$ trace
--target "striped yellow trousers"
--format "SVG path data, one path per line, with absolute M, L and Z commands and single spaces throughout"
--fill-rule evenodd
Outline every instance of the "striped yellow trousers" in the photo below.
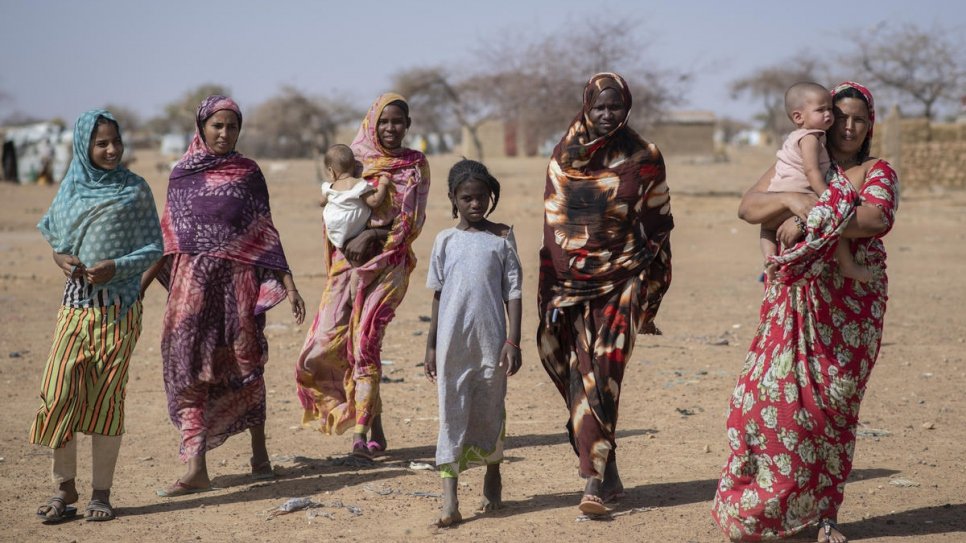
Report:
M 30 431 L 30 442 L 56 449 L 62 447 L 73 438 L 74 432 L 118 437 L 124 430 L 124 400 L 130 357 L 141 331 L 142 303 L 138 301 L 130 307 L 122 319 L 116 320 L 120 306 L 84 308 L 62 307 L 59 312 L 52 346 L 45 368 L 40 397 L 42 402 Z

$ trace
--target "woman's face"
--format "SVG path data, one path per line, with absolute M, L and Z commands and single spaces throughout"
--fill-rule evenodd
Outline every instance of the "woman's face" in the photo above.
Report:
M 626 118 L 628 111 L 619 92 L 616 89 L 608 88 L 602 91 L 598 96 L 587 115 L 591 125 L 590 128 L 593 137 L 597 138 L 609 133 L 618 127 Z
M 115 169 L 120 163 L 124 148 L 121 138 L 113 122 L 100 122 L 97 126 L 90 143 L 89 154 L 90 159 L 93 165 L 101 170 L 109 171 Z
M 382 146 L 390 151 L 401 147 L 408 128 L 407 118 L 405 112 L 398 105 L 390 104 L 383 109 L 378 119 L 376 130 L 379 141 Z
M 846 97 L 836 101 L 833 106 L 834 116 L 834 122 L 828 134 L 831 149 L 840 155 L 850 157 L 858 153 L 862 147 L 870 128 L 870 121 L 868 107 L 864 101 L 858 98 Z
M 223 156 L 231 153 L 234 149 L 240 133 L 240 124 L 237 116 L 232 110 L 219 110 L 209 117 L 204 124 L 204 138 L 207 145 L 215 155 Z

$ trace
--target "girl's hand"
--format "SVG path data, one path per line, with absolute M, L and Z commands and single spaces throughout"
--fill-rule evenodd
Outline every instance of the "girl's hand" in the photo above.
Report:
M 113 259 L 109 259 L 98 262 L 84 271 L 84 274 L 88 283 L 93 284 L 105 283 L 111 280 L 115 273 L 116 267 Z
M 65 276 L 73 279 L 81 277 L 84 273 L 85 269 L 81 261 L 76 256 L 53 252 L 53 259 L 57 266 L 61 268 Z
M 305 306 L 304 301 L 297 290 L 293 289 L 287 291 L 287 297 L 290 303 L 293 315 L 297 324 L 301 325 L 303 323 L 305 316 Z
M 520 349 L 516 346 L 512 345 L 508 342 L 505 342 L 502 348 L 500 356 L 500 367 L 506 367 L 506 376 L 512 376 L 518 372 L 522 365 L 522 357 Z
M 436 355 L 436 351 L 435 347 L 428 347 L 424 359 L 424 372 L 426 377 L 430 382 L 435 384 L 437 376 Z
M 790 247 L 805 237 L 800 225 L 800 220 L 797 216 L 793 216 L 783 222 L 776 231 L 776 237 L 784 247 Z

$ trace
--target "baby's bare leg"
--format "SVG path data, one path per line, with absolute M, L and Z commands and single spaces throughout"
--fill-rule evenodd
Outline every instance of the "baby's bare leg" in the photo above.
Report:
M 842 275 L 848 278 L 864 283 L 868 282 L 872 280 L 872 274 L 869 269 L 856 263 L 850 251 L 850 244 L 849 240 L 842 238 L 836 249 L 835 255 Z
M 764 263 L 765 272 L 770 279 L 774 279 L 774 266 L 769 265 L 768 257 L 777 255 L 779 249 L 776 234 L 776 230 L 766 228 L 763 226 L 760 231 L 760 247 Z

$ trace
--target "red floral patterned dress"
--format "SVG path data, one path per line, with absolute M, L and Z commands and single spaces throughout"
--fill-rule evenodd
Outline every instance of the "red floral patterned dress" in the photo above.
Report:
M 898 177 L 888 163 L 879 159 L 870 169 L 859 193 L 836 165 L 830 173 L 830 186 L 808 217 L 806 239 L 774 259 L 780 266 L 776 279 L 767 287 L 760 313 L 760 324 L 731 399 L 727 430 L 731 453 L 724 466 L 712 509 L 712 516 L 729 538 L 738 541 L 770 540 L 793 535 L 822 518 L 835 518 L 843 497 L 844 486 L 852 466 L 860 404 L 879 350 L 887 299 L 886 254 L 881 239 L 892 226 L 898 202 Z M 889 228 L 874 238 L 848 240 L 840 237 L 859 203 L 879 207 Z M 866 285 L 841 276 L 833 253 L 839 242 L 849 243 L 856 262 L 872 269 L 874 279 Z

